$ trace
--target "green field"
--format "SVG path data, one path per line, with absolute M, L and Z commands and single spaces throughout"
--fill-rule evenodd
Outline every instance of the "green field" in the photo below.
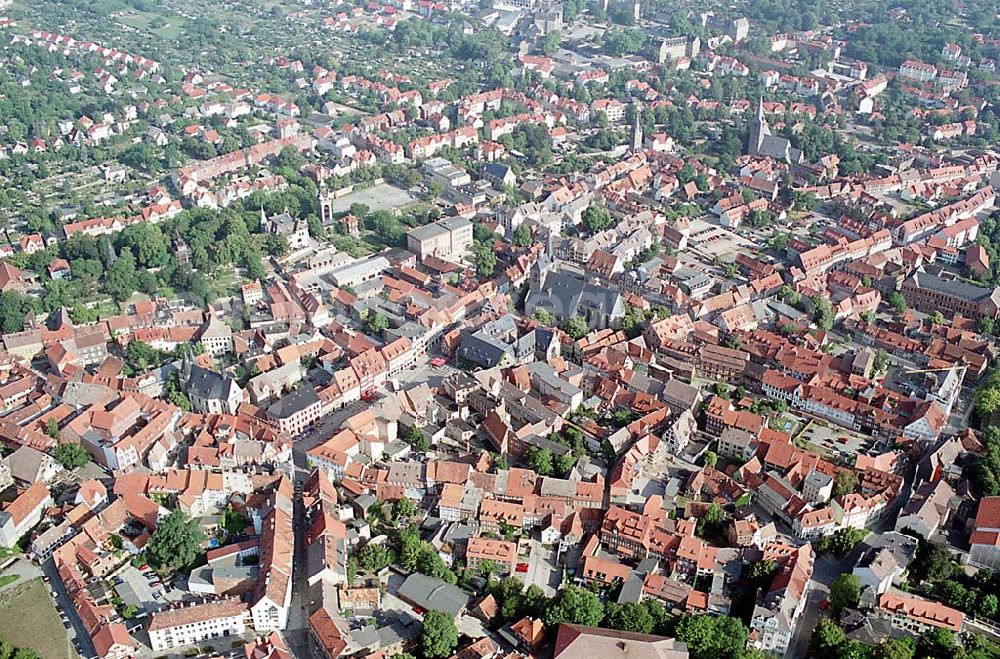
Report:
M 118 16 L 117 20 L 121 23 L 140 30 L 145 30 L 167 39 L 175 38 L 181 34 L 183 29 L 182 24 L 183 18 L 136 10 L 132 10 L 128 15 Z M 155 20 L 159 25 L 152 26 Z
M 76 656 L 67 639 L 67 635 L 45 586 L 41 579 L 35 579 L 0 594 L 0 637 L 18 647 L 28 647 L 33 649 L 44 659 L 63 659 Z

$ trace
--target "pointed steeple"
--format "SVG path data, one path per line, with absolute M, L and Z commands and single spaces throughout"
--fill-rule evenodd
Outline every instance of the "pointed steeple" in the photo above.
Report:
M 107 246 L 107 267 L 109 268 L 114 265 L 118 258 L 111 240 L 107 240 L 106 244 Z
M 192 371 L 193 361 L 191 357 L 190 351 L 186 351 L 183 357 L 180 370 L 180 379 L 182 383 L 186 383 L 190 380 Z
M 634 106 L 634 116 L 630 141 L 630 150 L 632 154 L 637 153 L 643 150 L 643 130 L 641 122 L 642 104 L 638 101 Z
M 763 98 L 760 96 L 756 114 L 751 122 L 747 145 L 747 155 L 756 156 L 760 155 L 762 145 L 766 136 L 770 134 L 770 130 L 765 117 L 764 112 Z
M 263 206 L 261 203 L 260 208 L 260 216 L 261 228 L 266 227 L 267 217 L 263 208 Z

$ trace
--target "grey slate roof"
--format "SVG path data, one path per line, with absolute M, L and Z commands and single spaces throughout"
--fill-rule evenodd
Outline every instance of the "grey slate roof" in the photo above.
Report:
M 915 284 L 920 288 L 940 293 L 959 299 L 975 302 L 979 302 L 991 298 L 1000 298 L 1000 289 L 982 287 L 955 280 L 947 279 L 917 269 L 912 276 Z
M 482 367 L 491 368 L 501 363 L 505 355 L 511 354 L 511 348 L 506 344 L 490 337 L 481 332 L 473 334 L 463 330 L 458 355 Z
M 191 363 L 190 368 L 190 375 L 186 385 L 192 394 L 201 399 L 220 400 L 226 400 L 228 396 L 230 378 Z
M 298 413 L 319 402 L 319 398 L 315 391 L 312 387 L 307 385 L 293 391 L 278 398 L 268 409 L 267 413 L 270 417 L 279 419 L 288 418 Z
M 575 316 L 586 319 L 594 314 L 601 316 L 616 316 L 624 313 L 624 304 L 621 296 L 617 291 L 590 283 L 572 274 L 560 272 L 551 272 L 546 275 L 541 290 L 531 291 L 526 301 L 526 313 L 530 314 L 538 307 L 544 308 L 558 318 L 565 319 Z
M 458 587 L 448 584 L 440 579 L 418 573 L 412 573 L 400 587 L 398 593 L 401 598 L 427 611 L 436 610 L 444 612 L 454 617 L 458 616 L 467 606 L 469 599 L 468 595 Z

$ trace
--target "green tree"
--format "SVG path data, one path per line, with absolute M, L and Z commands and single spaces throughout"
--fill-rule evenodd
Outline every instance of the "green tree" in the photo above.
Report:
M 371 542 L 363 547 L 358 556 L 358 562 L 360 566 L 367 571 L 372 572 L 376 572 L 381 570 L 391 564 L 394 558 L 390 550 L 385 545 Z
M 765 587 L 769 585 L 778 569 L 778 565 L 775 561 L 768 559 L 762 559 L 751 564 L 748 568 L 745 576 L 746 580 L 758 587 Z
M 0 330 L 4 333 L 13 333 L 23 329 L 25 318 L 28 314 L 34 314 L 33 304 L 31 299 L 12 290 L 8 290 L 0 293 Z
M 725 513 L 718 504 L 712 503 L 706 512 L 698 521 L 696 528 L 696 534 L 701 537 L 709 537 L 717 534 L 721 532 L 722 525 L 725 523 L 726 517 Z
M 400 518 L 413 516 L 417 512 L 416 505 L 410 498 L 404 496 L 394 502 L 392 507 L 393 513 L 396 518 Z
M 817 295 L 812 297 L 811 300 L 814 310 L 813 315 L 813 320 L 818 327 L 824 330 L 828 330 L 832 328 L 835 317 L 830 300 L 826 297 Z
M 419 452 L 426 452 L 430 446 L 430 441 L 426 434 L 417 425 L 412 425 L 408 433 L 408 439 L 413 449 Z
M 474 256 L 477 275 L 481 277 L 489 277 L 493 274 L 496 264 L 496 256 L 491 245 L 487 244 L 482 244 L 475 248 Z
M 129 225 L 122 230 L 118 237 L 117 246 L 120 252 L 130 251 L 135 258 L 136 266 L 144 268 L 155 268 L 167 265 L 170 258 L 168 243 L 159 226 L 143 222 Z
M 880 373 L 885 372 L 888 368 L 890 361 L 888 353 L 883 349 L 879 349 L 875 356 L 873 364 L 873 370 Z
M 555 474 L 561 478 L 567 477 L 568 475 L 576 465 L 577 461 L 577 457 L 571 452 L 566 452 L 556 457 L 554 461 L 554 465 Z
M 785 232 L 775 232 L 768 241 L 768 246 L 772 249 L 779 252 L 783 252 L 787 249 L 790 239 L 790 234 Z
M 58 421 L 54 418 L 49 418 L 46 423 L 46 434 L 50 437 L 56 439 L 60 439 L 60 431 Z
M 838 652 L 838 648 L 847 640 L 844 630 L 837 624 L 831 620 L 824 618 L 819 621 L 810 638 L 810 648 L 813 655 L 819 657 L 836 656 Z
M 831 610 L 836 613 L 847 607 L 856 607 L 860 600 L 861 588 L 861 583 L 859 577 L 853 574 L 842 574 L 834 580 L 830 587 L 829 600 Z
M 911 570 L 914 577 L 935 583 L 946 580 L 952 573 L 953 565 L 948 549 L 943 546 L 923 541 L 918 546 L 918 550 Z
M 577 586 L 566 586 L 546 605 L 542 620 L 547 628 L 554 628 L 560 623 L 576 624 L 590 626 L 597 626 L 603 618 L 603 607 L 599 598 L 593 593 Z
M 243 515 L 235 510 L 231 505 L 227 505 L 220 522 L 220 526 L 231 534 L 237 535 L 242 533 L 250 523 L 248 519 Z
M 580 339 L 588 333 L 589 329 L 585 321 L 578 316 L 571 316 L 564 324 L 563 329 L 569 336 L 575 340 Z
M 732 617 L 703 614 L 692 615 L 688 614 L 681 617 L 676 626 L 675 635 L 678 640 L 687 644 L 691 659 L 715 659 L 727 657 L 732 658 L 741 657 L 745 650 L 749 632 L 740 620 Z
M 998 597 L 993 593 L 985 593 L 979 598 L 977 616 L 981 618 L 992 618 L 996 615 L 998 608 Z
M 864 539 L 867 535 L 867 531 L 862 529 L 847 527 L 840 529 L 832 536 L 821 539 L 816 545 L 818 551 L 829 551 L 842 556 L 851 553 Z
M 621 408 L 612 413 L 612 423 L 615 427 L 620 428 L 629 424 L 633 419 L 633 414 L 628 408 Z
M 458 632 L 453 618 L 444 612 L 438 611 L 429 611 L 424 616 L 421 637 L 421 650 L 425 659 L 442 659 L 451 655 L 458 643 Z
M 166 385 L 167 401 L 176 406 L 183 411 L 190 411 L 192 408 L 190 400 L 181 387 L 179 372 L 173 369 L 168 376 Z
M 706 466 L 714 468 L 718 462 L 718 455 L 714 451 L 708 450 L 702 455 L 703 462 Z
M 553 456 L 550 450 L 533 446 L 526 451 L 526 463 L 530 469 L 543 476 L 549 476 L 553 474 Z
M 150 345 L 142 341 L 136 340 L 131 340 L 125 350 L 125 357 L 130 366 L 139 371 L 146 371 L 151 367 L 159 365 L 161 357 L 161 353 Z
M 833 496 L 841 496 L 855 492 L 858 486 L 858 479 L 853 470 L 848 467 L 837 472 L 834 479 Z
M 649 610 L 644 603 L 632 602 L 621 604 L 611 602 L 605 606 L 605 617 L 602 625 L 617 630 L 647 634 L 653 633 L 655 622 Z
M 912 638 L 907 637 L 900 639 L 887 639 L 873 649 L 872 659 L 913 659 L 916 652 L 916 645 Z
M 530 246 L 532 237 L 530 229 L 527 224 L 522 223 L 514 230 L 512 237 L 513 244 L 523 247 Z
M 190 567 L 204 551 L 203 543 L 206 539 L 197 522 L 181 510 L 172 512 L 158 525 L 150 538 L 145 551 L 151 565 L 175 571 Z
M 369 313 L 365 320 L 364 325 L 365 333 L 372 336 L 380 336 L 383 331 L 389 328 L 390 324 L 389 319 L 386 315 L 376 310 L 374 313 Z
M 551 313 L 542 307 L 537 307 L 532 313 L 532 318 L 543 325 L 548 326 L 554 326 L 555 320 Z
M 905 299 L 901 293 L 897 291 L 895 291 L 888 296 L 887 301 L 888 305 L 894 310 L 896 314 L 901 315 L 907 310 L 908 306 Z
M 973 398 L 975 410 L 978 416 L 983 419 L 987 419 L 993 415 L 1000 407 L 1000 387 L 989 381 L 975 390 Z
M 937 628 L 921 635 L 917 642 L 917 655 L 923 658 L 930 659 L 953 659 L 956 655 L 958 648 L 955 635 L 952 631 L 941 628 Z
M 596 233 L 601 231 L 611 225 L 611 219 L 610 214 L 606 208 L 592 204 L 585 209 L 582 215 L 582 225 L 591 233 Z
M 90 455 L 80 444 L 74 443 L 65 443 L 57 446 L 53 451 L 53 459 L 66 469 L 70 470 L 85 466 L 90 460 Z
M 556 51 L 559 45 L 561 39 L 561 35 L 559 31 L 552 31 L 545 35 L 542 40 L 541 45 L 541 50 L 544 55 L 551 55 Z
M 107 293 L 120 302 L 125 300 L 137 290 L 136 266 L 135 259 L 130 251 L 125 251 L 108 270 L 105 277 L 104 287 Z

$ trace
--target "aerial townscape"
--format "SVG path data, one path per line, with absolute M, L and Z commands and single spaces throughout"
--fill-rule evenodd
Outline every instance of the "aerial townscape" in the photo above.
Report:
M 0 659 L 799 659 L 1000 659 L 1000 3 L 982 0 L 0 0 Z

